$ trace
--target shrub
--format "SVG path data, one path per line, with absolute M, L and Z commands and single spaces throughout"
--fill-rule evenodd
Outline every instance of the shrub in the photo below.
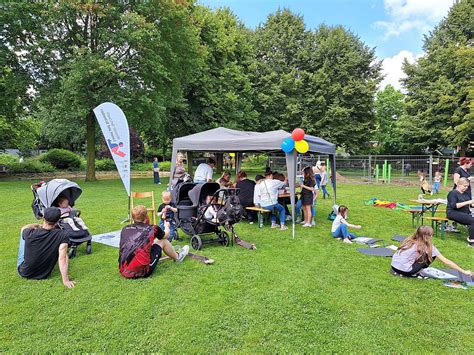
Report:
M 33 159 L 29 160 L 26 160 L 22 163 L 16 162 L 8 166 L 11 173 L 33 173 L 52 172 L 56 170 L 50 163 L 46 162 L 42 162 L 38 160 Z
M 1 165 L 5 165 L 9 167 L 12 164 L 18 163 L 20 158 L 10 154 L 2 154 L 4 153 L 0 154 L 0 163 Z
M 104 158 L 105 159 L 100 159 L 95 161 L 95 166 L 97 171 L 111 171 L 116 170 L 116 166 L 114 161 L 112 159 Z
M 81 161 L 80 157 L 73 153 L 67 150 L 59 149 L 52 149 L 40 157 L 40 161 L 49 163 L 58 169 L 66 169 L 70 170 L 79 169 L 81 165 Z

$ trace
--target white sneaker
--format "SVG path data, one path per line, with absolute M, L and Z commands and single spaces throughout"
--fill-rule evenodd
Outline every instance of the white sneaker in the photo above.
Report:
M 313 220 L 312 219 L 311 226 L 315 226 L 316 224 L 317 223 Z
M 307 223 L 306 223 L 301 226 L 303 227 L 312 227 L 312 225 Z
M 278 225 L 276 223 L 272 223 L 271 228 L 278 228 Z
M 189 245 L 185 245 L 178 254 L 178 257 L 177 262 L 182 262 L 189 252 Z
M 343 241 L 345 243 L 350 244 L 354 243 L 348 238 L 345 238 Z
M 255 223 L 253 221 L 249 221 L 249 225 L 251 225 Z
M 280 230 L 286 230 L 289 228 L 285 225 L 281 225 Z
M 291 221 L 291 215 L 287 215 L 285 218 L 286 221 Z

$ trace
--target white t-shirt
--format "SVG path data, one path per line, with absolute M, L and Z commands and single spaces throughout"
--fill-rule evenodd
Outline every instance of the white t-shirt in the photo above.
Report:
M 332 224 L 331 232 L 334 233 L 341 224 L 346 221 L 342 215 L 338 214 L 334 220 Z
M 262 207 L 275 205 L 278 201 L 278 190 L 285 186 L 285 183 L 279 180 L 271 179 L 265 179 L 259 183 L 255 186 L 254 195 L 254 204 L 262 206 Z
M 413 265 L 416 261 L 419 256 L 416 249 L 416 245 L 411 246 L 413 247 L 403 251 L 398 251 L 393 255 L 391 265 L 395 268 L 401 271 L 408 272 L 412 270 Z M 441 254 L 433 244 L 432 251 L 432 258 Z
M 213 170 L 211 166 L 210 166 L 206 163 L 201 163 L 197 168 L 194 174 L 194 181 L 197 182 L 207 182 L 212 179 L 213 175 Z

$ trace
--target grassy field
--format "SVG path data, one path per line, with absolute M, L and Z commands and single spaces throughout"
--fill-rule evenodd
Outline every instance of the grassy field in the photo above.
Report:
M 290 231 L 278 231 L 241 223 L 236 227 L 241 238 L 256 243 L 258 250 L 250 251 L 240 247 L 207 246 L 201 253 L 216 260 L 214 265 L 207 266 L 190 259 L 180 264 L 169 262 L 160 264 L 152 278 L 140 280 L 126 280 L 119 275 L 117 268 L 118 249 L 93 243 L 93 254 L 85 255 L 85 246 L 79 248 L 78 257 L 70 261 L 70 275 L 77 283 L 76 289 L 68 290 L 62 285 L 57 267 L 49 280 L 31 281 L 20 278 L 15 269 L 20 226 L 34 221 L 30 206 L 32 197 L 27 181 L 15 182 L 0 182 L 0 244 L 1 260 L 0 289 L 1 305 L 0 352 L 142 352 L 191 353 L 360 352 L 474 352 L 472 337 L 474 306 L 472 291 L 447 288 L 439 281 L 395 278 L 388 273 L 390 259 L 364 256 L 356 251 L 357 245 L 346 245 L 330 237 L 330 222 L 326 218 L 332 203 L 328 200 L 318 200 L 316 228 L 305 229 L 298 226 L 296 239 L 292 240 Z M 361 234 L 390 240 L 391 235 L 413 233 L 410 216 L 402 212 L 367 206 L 363 202 L 373 197 L 404 202 L 417 196 L 418 188 L 347 184 L 338 186 L 338 202 L 350 206 L 350 221 L 364 225 Z M 84 191 L 77 205 L 93 234 L 120 229 L 120 221 L 126 216 L 127 201 L 122 184 L 117 180 L 106 180 L 93 183 L 80 183 Z M 467 247 L 464 229 L 461 235 L 447 234 L 446 241 L 436 240 L 436 244 L 443 254 L 468 269 L 474 268 L 474 250 Z M 131 188 L 136 191 L 161 190 L 164 186 L 154 187 L 149 179 L 133 179 Z

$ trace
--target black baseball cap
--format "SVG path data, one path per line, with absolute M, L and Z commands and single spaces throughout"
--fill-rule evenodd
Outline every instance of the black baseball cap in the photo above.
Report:
M 59 208 L 53 207 L 48 207 L 50 208 L 46 208 L 43 215 L 44 220 L 49 223 L 54 224 L 58 222 L 61 216 L 61 212 Z

